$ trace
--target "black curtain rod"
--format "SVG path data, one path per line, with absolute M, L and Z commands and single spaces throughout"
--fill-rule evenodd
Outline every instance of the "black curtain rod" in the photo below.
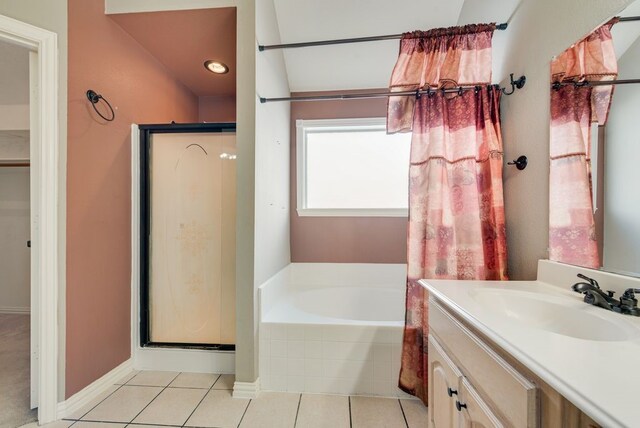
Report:
M 465 85 L 448 88 L 432 89 L 434 88 L 393 92 L 388 91 L 380 92 L 368 92 L 356 94 L 337 94 L 290 97 L 268 98 L 260 97 L 260 103 L 290 101 L 311 101 L 334 100 L 365 99 L 370 98 L 381 98 L 393 96 L 414 96 L 418 97 L 425 94 L 428 96 L 437 92 L 446 93 L 461 93 L 465 91 L 474 90 L 483 87 L 478 85 Z M 486 85 L 491 86 L 499 87 L 505 95 L 510 95 L 514 93 L 515 89 L 520 89 L 526 84 L 526 77 L 522 76 L 516 80 L 513 79 L 513 73 L 510 76 L 510 91 L 497 85 Z
M 572 85 L 577 87 L 586 86 L 600 86 L 617 85 L 632 84 L 636 84 L 640 83 L 640 79 L 622 79 L 620 80 L 587 81 L 578 81 L 574 82 L 570 81 L 560 82 L 553 82 L 550 86 L 554 89 L 558 89 L 562 86 L 567 86 Z
M 387 40 L 400 39 L 402 38 L 403 34 L 395 34 L 393 35 L 371 36 L 367 37 L 339 39 L 318 41 L 282 44 L 270 45 L 259 45 L 257 50 L 262 51 L 276 49 L 296 48 L 316 46 L 342 44 L 364 42 Z M 505 30 L 509 23 L 503 23 L 501 24 L 497 24 L 495 28 L 497 30 Z
M 619 18 L 619 22 L 627 22 L 636 21 L 640 21 L 640 16 L 633 16 L 629 17 L 621 17 Z

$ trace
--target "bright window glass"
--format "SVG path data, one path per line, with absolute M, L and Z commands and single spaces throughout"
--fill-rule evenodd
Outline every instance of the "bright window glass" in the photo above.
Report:
M 408 204 L 408 175 L 410 140 L 411 134 L 386 135 L 384 118 L 374 119 L 327 120 L 319 121 L 298 121 L 298 211 L 300 215 L 391 216 L 406 216 Z

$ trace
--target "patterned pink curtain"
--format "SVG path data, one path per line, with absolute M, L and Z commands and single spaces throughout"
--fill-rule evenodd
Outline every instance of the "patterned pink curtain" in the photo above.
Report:
M 591 123 L 605 124 L 608 114 L 614 87 L 613 85 L 595 87 L 570 85 L 551 90 L 550 165 L 550 179 L 549 256 L 551 260 L 592 268 L 600 268 L 593 212 L 591 170 Z M 610 30 L 618 20 L 614 18 L 562 53 L 551 64 L 552 82 L 578 82 L 586 80 L 614 80 L 617 75 L 617 63 Z
M 500 89 L 487 85 L 491 80 L 491 39 L 495 25 L 474 25 L 457 28 L 406 34 L 401 41 L 401 52 L 391 80 L 391 91 L 412 90 L 428 86 L 436 88 L 452 85 L 478 85 L 477 89 L 457 94 L 444 94 L 440 91 L 419 97 L 390 97 L 387 121 L 388 132 L 413 130 L 410 160 L 410 196 L 408 244 L 408 271 L 406 301 L 406 317 L 399 387 L 427 402 L 428 384 L 427 376 L 428 294 L 416 281 L 423 278 L 442 279 L 506 279 L 506 246 L 502 180 L 503 154 L 499 113 Z

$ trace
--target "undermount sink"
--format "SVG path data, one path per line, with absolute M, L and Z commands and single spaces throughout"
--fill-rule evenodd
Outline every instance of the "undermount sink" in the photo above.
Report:
M 490 309 L 493 313 L 506 315 L 510 320 L 535 328 L 566 336 L 593 341 L 624 341 L 636 334 L 635 329 L 622 322 L 615 322 L 606 318 L 596 315 L 587 304 L 565 297 L 527 291 L 485 288 L 471 291 L 471 297 L 485 308 Z

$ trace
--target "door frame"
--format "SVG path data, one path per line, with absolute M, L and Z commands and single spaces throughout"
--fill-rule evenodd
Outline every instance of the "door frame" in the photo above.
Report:
M 57 419 L 58 385 L 59 282 L 58 273 L 58 182 L 59 178 L 58 84 L 58 41 L 56 33 L 5 16 L 0 14 L 0 40 L 27 48 L 37 53 L 37 93 L 38 105 L 31 109 L 30 133 L 31 137 L 30 150 L 31 166 L 32 194 L 31 226 L 31 263 L 36 265 L 31 280 L 31 317 L 35 324 L 32 328 L 32 333 L 37 335 L 37 349 L 30 350 L 37 360 L 38 395 L 37 399 L 39 424 L 45 424 Z

